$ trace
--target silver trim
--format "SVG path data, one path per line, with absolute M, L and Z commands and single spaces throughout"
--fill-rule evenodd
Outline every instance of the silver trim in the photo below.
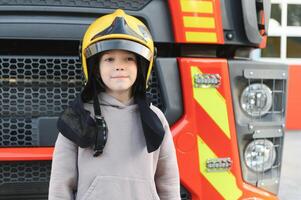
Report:
M 137 54 L 140 55 L 149 61 L 151 60 L 152 56 L 152 52 L 145 46 L 136 42 L 135 42 L 128 40 L 117 39 L 115 40 L 106 40 L 95 43 L 87 47 L 85 51 L 86 58 L 89 58 L 101 52 L 109 50 L 117 49 L 129 51 Z
M 277 79 L 284 80 L 288 79 L 288 77 L 287 70 L 273 69 L 245 69 L 243 73 L 244 73 L 244 77 L 248 79 Z

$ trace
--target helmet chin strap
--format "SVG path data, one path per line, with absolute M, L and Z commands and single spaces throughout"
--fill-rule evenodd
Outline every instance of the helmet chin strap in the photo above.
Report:
M 93 98 L 94 114 L 95 114 L 94 118 L 96 122 L 97 128 L 97 132 L 95 140 L 94 148 L 94 152 L 93 156 L 96 157 L 103 153 L 103 150 L 107 141 L 108 133 L 108 129 L 105 121 L 103 116 L 101 115 L 100 104 L 98 99 L 98 95 L 96 87 L 96 83 L 97 85 L 95 78 L 92 76 L 91 78 L 93 79 L 92 82 L 94 92 L 93 93 Z

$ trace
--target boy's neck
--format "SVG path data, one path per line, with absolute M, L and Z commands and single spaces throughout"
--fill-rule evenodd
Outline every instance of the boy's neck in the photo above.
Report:
M 116 92 L 110 91 L 106 91 L 107 94 L 113 97 L 122 103 L 125 104 L 130 100 L 131 96 L 131 92 L 129 91 Z

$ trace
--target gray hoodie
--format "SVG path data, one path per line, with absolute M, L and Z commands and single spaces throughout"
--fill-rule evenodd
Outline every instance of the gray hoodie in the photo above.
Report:
M 151 109 L 157 114 L 162 123 L 165 130 L 165 135 L 162 144 L 159 149 L 149 154 L 147 150 L 140 117 L 137 106 L 132 99 L 126 104 L 123 104 L 108 94 L 102 93 L 100 97 L 102 103 L 118 106 L 119 107 L 107 106 L 101 106 L 101 110 L 108 127 L 108 139 L 103 154 L 97 157 L 93 157 L 93 150 L 90 148 L 81 148 L 60 134 L 57 139 L 53 156 L 52 167 L 49 191 L 49 200 L 119 200 L 180 200 L 180 185 L 177 161 L 172 136 L 168 124 L 163 113 L 156 107 L 151 105 Z M 94 117 L 93 104 L 85 104 L 85 109 L 89 110 Z

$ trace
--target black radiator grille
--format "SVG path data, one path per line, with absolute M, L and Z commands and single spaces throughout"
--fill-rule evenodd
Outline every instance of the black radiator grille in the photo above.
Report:
M 29 116 L 33 117 L 46 116 L 58 116 L 69 104 L 77 95 L 80 92 L 81 88 L 80 86 L 74 87 L 36 87 L 13 87 L 5 86 L 0 88 L 0 104 L 2 105 L 0 115 L 1 117 L 5 117 L 9 116 L 12 117 Z
M 16 5 L 21 6 L 19 5 L 38 6 L 58 6 L 79 7 L 85 7 L 98 8 L 115 9 L 120 8 L 128 10 L 139 10 L 141 9 L 148 4 L 151 0 L 0 0 L 0 6 Z
M 81 65 L 79 61 L 78 57 L 56 57 L 43 57 L 37 56 L 33 57 L 23 56 L 0 56 L 0 85 L 36 85 L 73 85 L 83 85 L 83 77 L 81 71 Z
M 84 85 L 84 80 L 79 57 L 73 56 L 0 56 L 0 140 L 1 147 L 16 146 L 40 146 L 39 121 L 40 117 L 58 117 L 61 112 L 68 106 L 79 93 Z M 147 94 L 154 105 L 163 110 L 163 106 L 159 86 L 155 70 L 153 70 L 148 89 Z M 57 134 L 57 129 L 54 126 L 50 132 Z
M 51 173 L 51 161 L 25 161 L 20 162 L 1 162 L 0 167 L 0 187 L 1 193 L 10 184 L 20 184 L 24 185 L 27 184 L 32 185 L 34 182 L 40 185 L 42 189 L 47 191 Z M 182 200 L 192 200 L 191 195 L 181 184 L 181 192 L 180 190 Z M 45 198 L 40 199 L 47 199 L 47 197 L 43 197 Z
M 48 182 L 49 180 L 51 168 L 51 162 L 49 161 L 28 161 L 26 162 L 1 162 L 0 167 L 0 185 L 4 184 L 5 183 L 15 183 L 34 182 Z
M 147 91 L 147 95 L 150 100 L 151 100 L 152 104 L 156 106 L 162 110 L 164 110 L 163 102 L 161 98 L 160 90 L 159 81 L 157 77 L 156 72 L 155 70 L 152 70 L 150 79 L 149 80 L 149 84 Z
M 180 190 L 181 200 L 191 200 L 192 199 L 191 195 L 186 188 L 182 185 L 181 184 Z
M 38 144 L 37 124 L 36 121 L 29 118 L 26 119 L 24 118 L 19 119 L 15 118 L 0 118 L 0 133 L 1 131 L 0 140 L 0 145 L 3 146 L 34 146 Z

